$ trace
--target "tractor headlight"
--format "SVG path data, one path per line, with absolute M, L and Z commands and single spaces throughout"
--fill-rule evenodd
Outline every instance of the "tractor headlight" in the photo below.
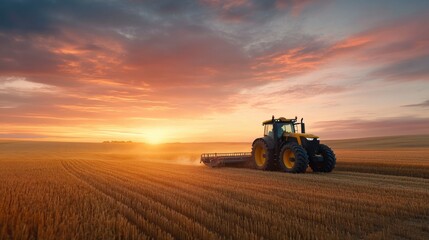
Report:
M 309 141 L 313 141 L 315 139 L 313 138 L 305 138 Z

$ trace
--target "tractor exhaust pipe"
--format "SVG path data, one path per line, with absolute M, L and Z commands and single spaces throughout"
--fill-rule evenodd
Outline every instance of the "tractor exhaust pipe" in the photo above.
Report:
M 303 122 L 303 118 L 301 118 L 301 123 L 300 121 L 301 127 L 301 133 L 305 133 L 305 123 Z

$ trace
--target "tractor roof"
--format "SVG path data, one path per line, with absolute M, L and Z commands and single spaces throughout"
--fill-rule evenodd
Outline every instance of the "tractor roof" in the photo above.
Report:
M 288 119 L 283 117 L 279 117 L 281 118 L 275 119 L 273 118 L 269 120 L 264 121 L 262 124 L 264 125 L 269 124 L 273 124 L 274 122 L 278 122 L 282 123 L 282 122 L 286 123 L 291 122 L 296 122 L 296 119 Z

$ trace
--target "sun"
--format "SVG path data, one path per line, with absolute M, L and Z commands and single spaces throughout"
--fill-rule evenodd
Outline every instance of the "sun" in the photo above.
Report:
M 144 141 L 150 144 L 158 144 L 165 143 L 168 137 L 168 131 L 164 129 L 148 129 L 144 131 Z

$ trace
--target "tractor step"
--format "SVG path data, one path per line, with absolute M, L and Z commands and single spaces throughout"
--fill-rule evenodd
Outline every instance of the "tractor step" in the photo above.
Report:
M 250 152 L 236 152 L 232 153 L 205 153 L 201 154 L 200 164 L 201 162 L 208 166 L 213 167 L 218 167 L 222 166 L 226 164 L 240 163 L 244 163 L 250 160 L 252 156 Z

